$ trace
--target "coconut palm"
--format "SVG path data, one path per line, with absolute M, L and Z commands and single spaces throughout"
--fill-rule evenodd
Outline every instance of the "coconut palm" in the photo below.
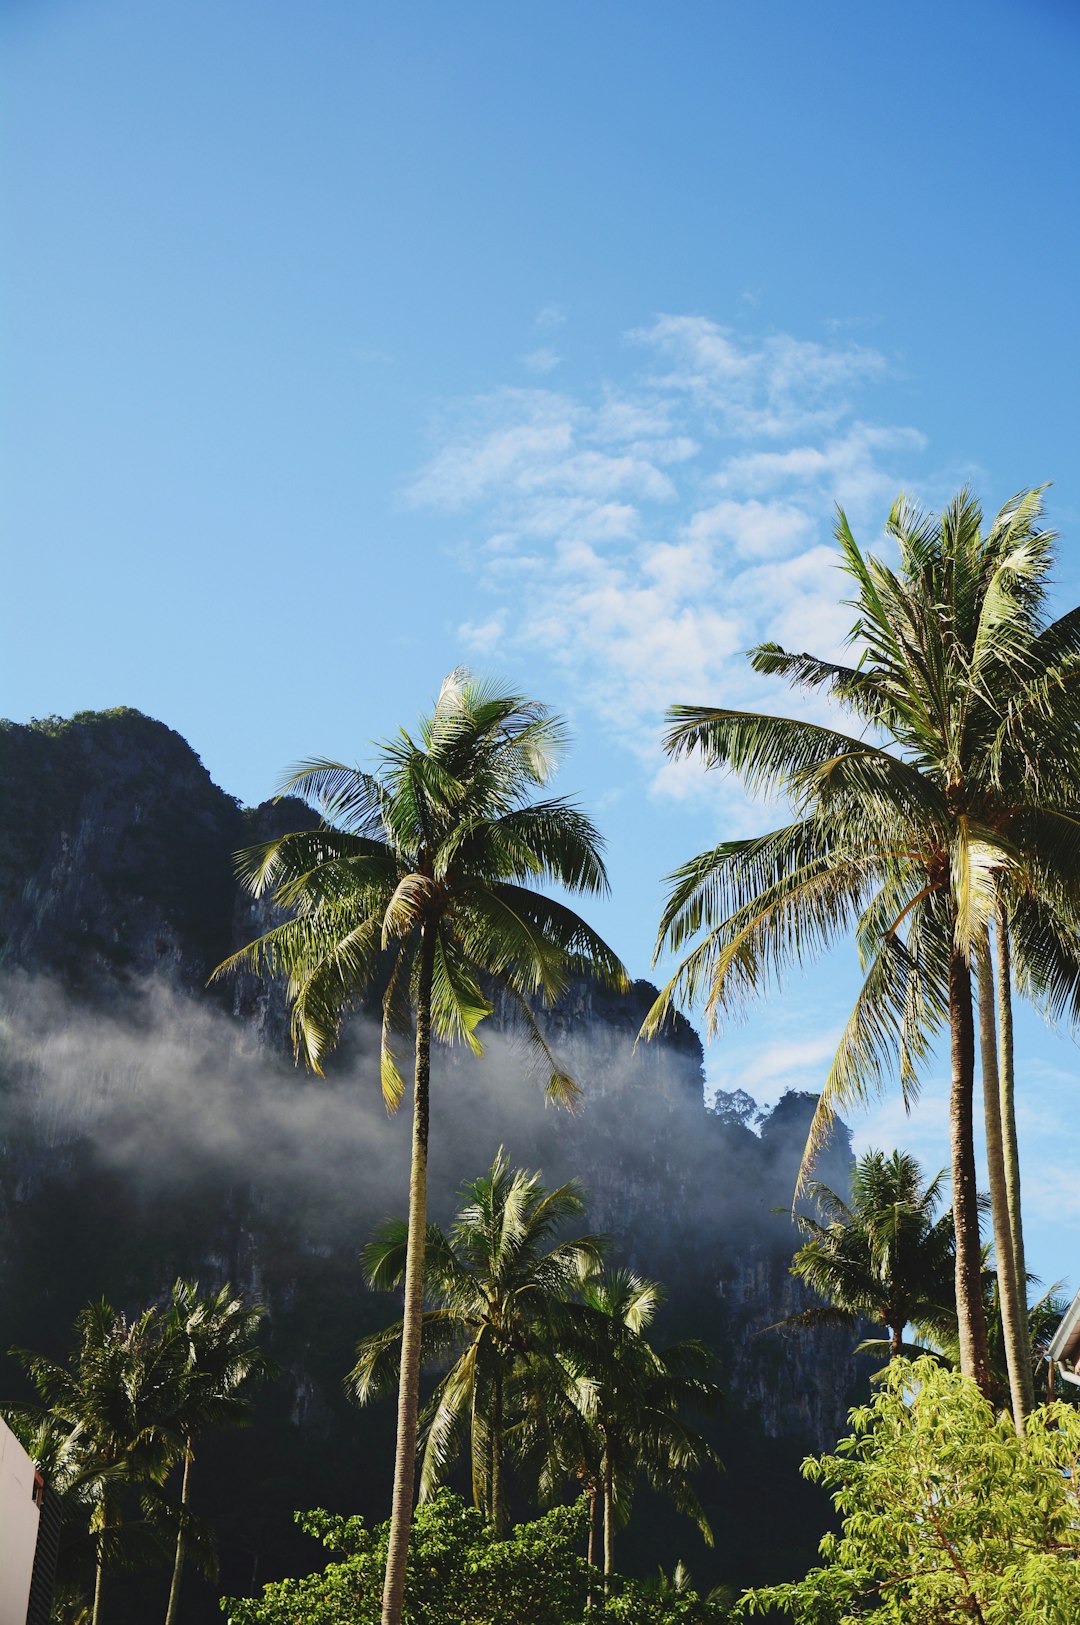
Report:
M 853 1170 L 851 1195 L 847 1202 L 825 1184 L 811 1181 L 807 1189 L 822 1218 L 799 1212 L 795 1218 L 806 1240 L 795 1255 L 790 1269 L 826 1302 L 787 1318 L 781 1325 L 843 1324 L 854 1327 L 861 1320 L 877 1321 L 889 1329 L 888 1358 L 898 1358 L 903 1351 L 903 1332 L 910 1323 L 929 1328 L 956 1324 L 951 1289 L 955 1270 L 952 1213 L 938 1216 L 945 1170 L 924 1185 L 919 1163 L 907 1153 L 870 1151 L 858 1159 Z
M 428 1226 L 425 1260 L 428 1299 L 435 1305 L 422 1316 L 422 1347 L 427 1358 L 457 1357 L 437 1385 L 423 1421 L 419 1500 L 427 1500 L 443 1482 L 469 1430 L 473 1500 L 498 1533 L 505 1522 L 504 1461 L 507 1428 L 520 1395 L 530 1388 L 551 1344 L 557 1307 L 564 1306 L 585 1272 L 600 1263 L 605 1239 L 588 1235 L 557 1241 L 557 1231 L 585 1210 L 576 1181 L 547 1191 L 538 1173 L 512 1168 L 501 1147 L 489 1173 L 463 1187 L 464 1202 L 447 1237 L 437 1226 Z M 398 1376 L 402 1332 L 400 1322 L 359 1342 L 357 1362 L 346 1378 L 346 1390 L 361 1405 Z M 371 1285 L 384 1290 L 399 1287 L 405 1272 L 408 1226 L 400 1220 L 385 1223 L 363 1254 Z
M 197 1282 L 175 1282 L 162 1330 L 172 1355 L 175 1392 L 169 1423 L 179 1436 L 182 1450 L 182 1483 L 174 1563 L 165 1625 L 174 1625 L 179 1604 L 180 1585 L 188 1548 L 191 1480 L 197 1439 L 206 1428 L 245 1426 L 251 1417 L 249 1391 L 253 1383 L 272 1374 L 276 1367 L 259 1350 L 255 1340 L 265 1311 L 261 1306 L 249 1305 L 227 1284 L 214 1293 L 203 1295 Z
M 103 1300 L 86 1307 L 76 1320 L 77 1341 L 67 1366 L 26 1350 L 12 1350 L 32 1379 L 44 1404 L 36 1419 L 26 1412 L 22 1421 L 36 1427 L 36 1435 L 22 1432 L 40 1466 L 52 1468 L 56 1489 L 86 1514 L 96 1569 L 91 1625 L 101 1625 L 105 1570 L 115 1562 L 132 1560 L 145 1545 L 146 1518 L 125 1523 L 120 1497 L 125 1486 L 161 1485 L 179 1455 L 180 1441 L 171 1419 L 175 1395 L 174 1371 L 160 1311 L 150 1308 L 131 1321 Z
M 487 988 L 497 982 L 517 1003 L 525 1029 L 547 1067 L 549 1098 L 572 1104 L 577 1087 L 550 1052 L 531 1005 L 561 994 L 574 974 L 593 973 L 622 988 L 626 974 L 615 954 L 570 907 L 535 888 L 547 881 L 571 893 L 600 894 L 608 889 L 599 836 L 589 819 L 565 798 L 536 799 L 551 777 L 566 736 L 563 726 L 543 705 L 493 689 L 460 670 L 448 678 L 415 739 L 404 730 L 385 744 L 375 773 L 324 760 L 305 763 L 281 789 L 316 801 L 325 816 L 320 829 L 284 836 L 240 855 L 240 876 L 255 896 L 267 895 L 292 915 L 232 958 L 214 974 L 247 964 L 287 976 L 296 1056 L 318 1073 L 347 1013 L 377 989 L 382 1007 L 381 1077 L 387 1106 L 394 1110 L 405 1089 L 398 1056 L 402 1036 L 413 1030 L 413 1119 L 401 1370 L 391 1527 L 383 1606 L 384 1625 L 400 1622 L 414 1488 L 422 1326 L 431 1038 L 463 1042 L 480 1054 L 476 1028 L 492 1008 Z
M 660 1286 L 624 1269 L 590 1273 L 581 1284 L 581 1303 L 586 1313 L 563 1328 L 562 1344 L 544 1366 L 539 1407 L 534 1408 L 521 1446 L 528 1456 L 539 1457 L 549 1479 L 558 1470 L 581 1481 L 593 1500 L 598 1487 L 603 1513 L 605 1593 L 614 1569 L 614 1532 L 630 1518 L 636 1484 L 643 1475 L 654 1489 L 672 1499 L 678 1510 L 694 1520 L 709 1545 L 713 1534 L 688 1476 L 695 1470 L 720 1463 L 709 1442 L 684 1419 L 687 1410 L 711 1410 L 720 1400 L 720 1390 L 710 1376 L 715 1356 L 705 1345 L 692 1339 L 656 1350 L 645 1335 L 664 1297 Z
M 700 750 L 708 765 L 734 768 L 753 789 L 785 793 L 794 801 L 795 821 L 756 840 L 723 843 L 675 872 L 656 948 L 677 950 L 705 930 L 658 998 L 644 1031 L 655 1031 L 674 998 L 704 997 L 711 1030 L 724 1013 L 849 930 L 855 930 L 866 976 L 822 1093 L 803 1169 L 808 1166 L 834 1112 L 882 1086 L 897 1060 L 905 1099 L 911 1100 L 935 1030 L 948 1021 L 951 1055 L 950 1125 L 957 1298 L 963 1370 L 989 1389 L 972 1124 L 975 1041 L 971 965 L 1007 895 L 1013 899 L 1014 941 L 1028 975 L 1058 1000 L 1076 995 L 1076 950 L 1066 926 L 1075 913 L 1077 830 L 1051 806 L 1057 780 L 1033 780 L 1016 766 L 1054 724 L 1069 732 L 1073 704 L 1056 711 L 1057 688 L 1076 684 L 1076 625 L 1042 626 L 1039 615 L 1053 538 L 1039 527 L 1040 493 L 1025 492 L 1002 510 L 984 537 L 978 504 L 966 491 L 935 521 L 901 499 L 886 526 L 900 552 L 899 572 L 861 553 L 841 511 L 836 532 L 858 615 L 851 637 L 863 649 L 858 666 L 846 666 L 764 644 L 751 655 L 755 668 L 825 692 L 883 739 L 883 744 L 796 719 L 691 706 L 674 707 L 666 746 L 673 756 Z M 1027 784 L 1025 815 L 1004 818 L 996 786 L 1007 781 L 1011 794 Z M 1011 1270 L 1014 1249 L 1000 1247 L 1002 1269 Z

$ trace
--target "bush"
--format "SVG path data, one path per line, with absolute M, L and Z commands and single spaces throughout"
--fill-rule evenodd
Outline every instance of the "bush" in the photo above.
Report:
M 1058 1402 L 1035 1411 L 1019 1437 L 1008 1414 L 997 1415 L 972 1382 L 929 1358 L 890 1363 L 872 1404 L 852 1412 L 853 1434 L 838 1445 L 836 1454 L 804 1462 L 804 1475 L 831 1488 L 843 1531 L 825 1536 L 820 1546 L 823 1563 L 800 1582 L 757 1589 L 740 1598 L 739 1619 L 779 1608 L 805 1625 L 1016 1625 L 1074 1625 L 1080 1616 L 1080 1421 L 1076 1408 Z

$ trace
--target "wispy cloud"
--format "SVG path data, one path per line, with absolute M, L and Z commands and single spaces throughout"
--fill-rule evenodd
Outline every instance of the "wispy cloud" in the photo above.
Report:
M 856 522 L 879 525 L 924 441 L 916 428 L 871 422 L 859 394 L 888 374 L 884 354 L 843 337 L 823 342 L 780 333 L 750 338 L 700 316 L 665 315 L 627 335 L 633 370 L 625 378 L 572 389 L 506 387 L 456 404 L 439 422 L 434 452 L 410 484 L 411 502 L 465 518 L 464 550 L 496 604 L 462 633 L 473 648 L 527 652 L 573 672 L 575 697 L 625 736 L 655 793 L 685 796 L 702 776 L 663 768 L 657 744 L 661 714 L 672 699 L 725 699 L 747 705 L 762 691 L 740 652 L 766 636 L 829 653 L 837 653 L 849 624 L 829 537 L 834 502 L 847 503 Z
M 520 358 L 522 364 L 527 370 L 539 374 L 547 374 L 559 366 L 561 358 L 557 352 L 548 347 L 540 347 L 527 353 Z

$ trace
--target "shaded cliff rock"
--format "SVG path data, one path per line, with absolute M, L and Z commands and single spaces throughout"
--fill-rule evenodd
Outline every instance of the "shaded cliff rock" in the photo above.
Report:
M 19 725 L 0 723 L 0 964 L 60 977 L 69 988 L 106 997 L 133 979 L 153 973 L 189 990 L 199 989 L 230 942 L 233 908 L 231 855 L 244 837 L 239 805 L 215 786 L 191 747 L 175 732 L 131 709 Z

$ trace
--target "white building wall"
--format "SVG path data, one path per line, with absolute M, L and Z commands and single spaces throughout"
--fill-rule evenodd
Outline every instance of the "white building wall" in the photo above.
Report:
M 5 1423 L 0 1418 L 0 1625 L 25 1625 L 38 1530 L 39 1510 L 34 1500 L 35 1467 L 32 1461 Z

